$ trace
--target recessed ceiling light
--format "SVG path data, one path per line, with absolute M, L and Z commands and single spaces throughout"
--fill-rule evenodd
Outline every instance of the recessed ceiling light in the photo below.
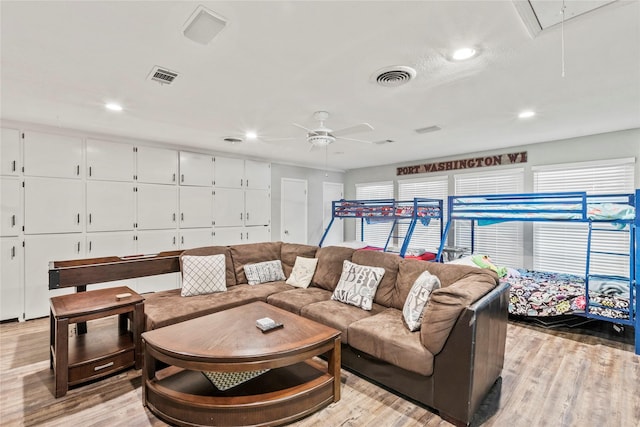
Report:
M 466 47 L 468 48 L 462 48 L 458 49 L 453 52 L 452 57 L 455 60 L 460 61 L 468 59 L 476 55 L 477 53 L 476 49 Z
M 530 110 L 525 110 L 527 111 L 523 111 L 518 114 L 518 118 L 524 119 L 525 118 L 530 118 L 534 116 L 535 116 L 535 112 Z
M 257 137 L 257 133 L 252 131 L 248 131 L 245 133 L 245 137 L 248 139 L 256 139 Z
M 105 108 L 112 111 L 122 111 L 123 109 L 124 108 L 120 105 L 115 103 L 107 103 L 106 105 L 105 103 Z

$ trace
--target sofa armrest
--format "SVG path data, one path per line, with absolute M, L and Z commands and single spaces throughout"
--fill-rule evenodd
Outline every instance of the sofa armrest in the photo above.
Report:
M 508 318 L 509 284 L 501 284 L 475 303 L 464 309 L 451 331 L 443 349 L 434 359 L 434 404 L 444 418 L 459 424 L 468 425 L 492 386 L 499 377 L 503 367 Z

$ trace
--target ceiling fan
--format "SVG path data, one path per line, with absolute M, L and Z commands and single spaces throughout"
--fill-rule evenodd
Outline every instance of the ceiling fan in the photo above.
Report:
M 311 147 L 325 147 L 339 139 L 344 140 L 373 144 L 374 142 L 357 139 L 344 137 L 347 135 L 363 132 L 372 131 L 373 127 L 367 123 L 362 123 L 349 127 L 337 130 L 333 130 L 325 126 L 325 121 L 329 118 L 329 113 L 325 111 L 316 111 L 313 115 L 314 119 L 320 122 L 318 127 L 314 129 L 310 129 L 294 122 L 293 125 L 307 131 L 306 139 L 311 145 Z

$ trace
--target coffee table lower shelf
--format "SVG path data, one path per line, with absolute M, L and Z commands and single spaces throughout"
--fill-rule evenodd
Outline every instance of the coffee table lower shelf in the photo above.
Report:
M 271 370 L 245 383 L 225 391 L 219 391 L 200 371 L 192 371 L 171 366 L 156 372 L 154 377 L 145 382 L 145 404 L 157 416 L 174 425 L 185 426 L 207 425 L 224 426 L 250 425 L 255 426 L 278 425 L 294 421 L 312 413 L 334 402 L 334 377 L 327 373 L 327 367 L 318 361 L 311 359 L 304 362 Z

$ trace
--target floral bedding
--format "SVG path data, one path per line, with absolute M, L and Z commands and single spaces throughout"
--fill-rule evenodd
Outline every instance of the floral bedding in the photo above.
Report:
M 539 272 L 520 269 L 518 277 L 504 277 L 500 281 L 507 282 L 511 285 L 510 293 L 509 310 L 510 314 L 525 316 L 552 316 L 584 313 L 586 307 L 585 284 L 583 277 L 570 274 L 546 272 Z M 627 282 L 626 287 L 620 283 L 613 286 L 609 283 L 604 282 L 600 283 L 590 283 L 590 289 L 589 293 L 591 305 L 589 313 L 611 318 L 628 319 L 629 301 L 629 287 Z

